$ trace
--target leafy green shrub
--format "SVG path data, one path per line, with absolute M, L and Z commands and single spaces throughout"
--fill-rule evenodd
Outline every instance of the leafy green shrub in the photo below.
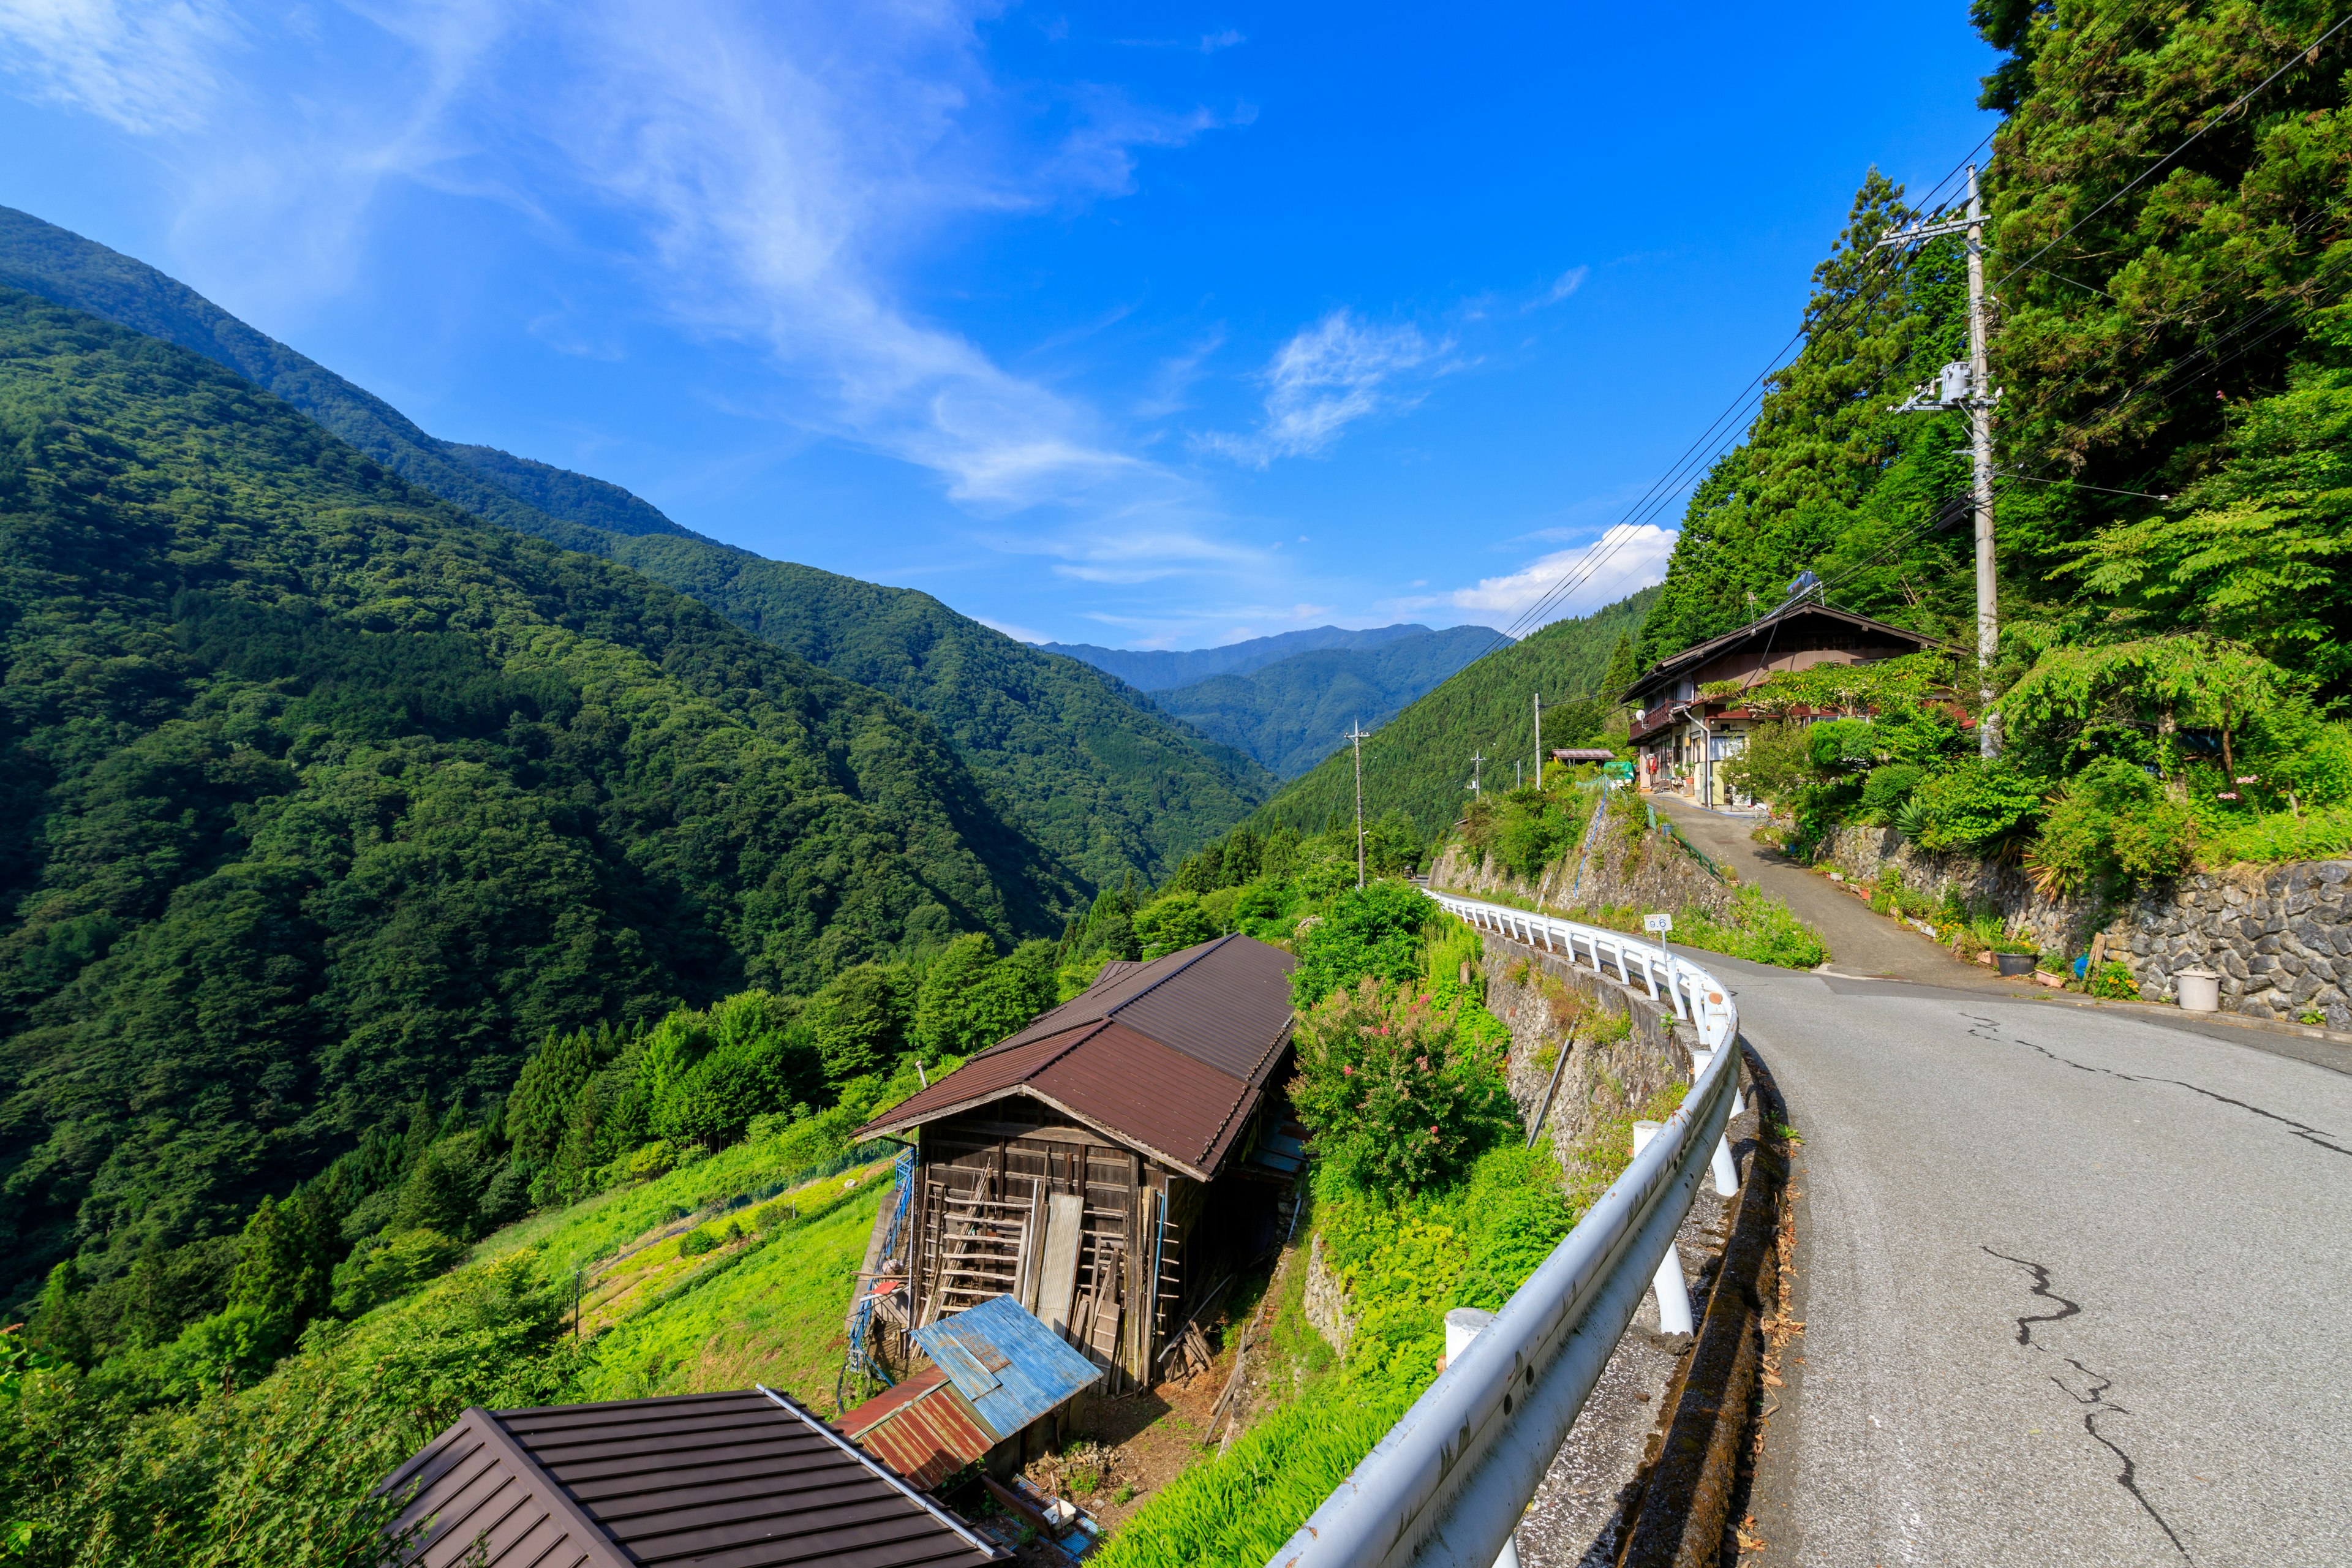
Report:
M 720 1244 L 709 1227 L 700 1227 L 687 1233 L 678 1238 L 677 1254 L 682 1258 L 698 1257 L 709 1253 Z
M 1214 939 L 1219 933 L 1216 924 L 1203 910 L 1199 897 L 1189 893 L 1175 893 L 1160 899 L 1141 910 L 1135 918 L 1135 931 L 1143 942 L 1143 956 L 1148 959 L 1160 957 Z
M 1948 772 L 1930 777 L 1917 784 L 1910 804 L 1919 816 L 1921 829 L 1916 837 L 1922 847 L 1934 850 L 1964 850 L 1980 853 L 1995 849 L 2029 830 L 2042 810 L 2040 793 L 2029 780 L 2006 763 L 1972 759 Z
M 1816 721 L 1804 730 L 1806 756 L 1818 773 L 1849 773 L 1869 766 L 1880 758 L 1881 750 L 1874 724 L 1863 719 L 1833 719 Z
M 466 1244 L 432 1229 L 416 1228 L 389 1233 L 376 1242 L 359 1248 L 332 1271 L 331 1303 L 338 1314 L 355 1318 L 438 1277 L 467 1252 Z
M 2050 805 L 2027 861 L 2038 889 L 2047 895 L 2070 894 L 2114 878 L 2174 877 L 2189 868 L 2195 853 L 2198 831 L 2188 805 L 2173 796 L 2140 767 L 2120 758 L 2102 758 L 2084 768 Z
M 1334 894 L 1326 918 L 1297 938 L 1297 963 L 1290 978 L 1294 1002 L 1304 1009 L 1367 976 L 1402 984 L 1421 973 L 1421 936 L 1439 916 L 1438 907 L 1412 884 L 1383 879 Z
M 1473 1002 L 1434 1007 L 1427 996 L 1365 976 L 1353 989 L 1336 992 L 1302 1018 L 1297 1031 L 1298 1073 L 1290 1085 L 1290 1095 L 1325 1166 L 1346 1183 L 1395 1197 L 1449 1179 L 1517 1123 L 1499 1068 L 1508 1035 Z
M 1892 823 L 1926 774 L 1926 770 L 1916 763 L 1895 763 L 1874 768 L 1868 774 L 1863 789 L 1861 805 L 1870 819 L 1882 824 Z

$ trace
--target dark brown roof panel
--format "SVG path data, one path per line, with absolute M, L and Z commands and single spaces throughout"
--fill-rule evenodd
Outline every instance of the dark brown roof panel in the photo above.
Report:
M 1128 969 L 1061 1006 L 861 1129 L 859 1136 L 897 1133 L 1013 1093 L 1044 1100 L 1130 1146 L 1204 1180 L 1213 1175 L 1256 1105 L 1282 1058 L 1293 1023 L 1287 977 L 1296 961 L 1278 948 L 1233 935 Z
M 384 1483 L 388 1491 L 417 1487 L 400 1523 L 429 1522 L 412 1564 L 451 1568 L 481 1542 L 489 1568 L 644 1568 L 690 1562 L 705 1568 L 769 1568 L 821 1563 L 832 1568 L 905 1568 L 1002 1561 L 956 1521 L 787 1399 L 752 1391 L 500 1412 L 472 1409 Z

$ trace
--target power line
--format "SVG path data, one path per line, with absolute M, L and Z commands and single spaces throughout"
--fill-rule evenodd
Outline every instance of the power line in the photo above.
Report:
M 2171 162 L 2300 62 L 2315 63 L 2305 58 L 2315 56 L 2321 47 L 2347 26 L 2352 26 L 2352 14 L 2348 14 L 2306 47 L 2299 50 L 2271 75 L 2205 121 L 2196 132 L 2063 232 L 2053 237 L 2002 276 L 1999 282 L 2005 282 L 2072 235 Z

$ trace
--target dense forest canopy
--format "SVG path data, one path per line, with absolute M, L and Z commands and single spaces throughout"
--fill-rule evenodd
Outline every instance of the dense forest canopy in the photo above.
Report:
M 2008 59 L 1986 83 L 1986 105 L 2007 111 L 1985 174 L 1996 421 L 2004 686 L 2049 647 L 2184 632 L 2226 638 L 2309 670 L 2323 698 L 2339 696 L 2352 614 L 2337 569 L 2347 520 L 2337 474 L 2347 389 L 2346 236 L 2352 134 L 2340 6 L 2237 3 L 2166 9 L 2107 0 L 2057 5 L 1979 0 L 1974 19 Z M 1917 214 L 1874 172 L 1832 255 L 1817 271 L 1802 353 L 1776 377 L 1746 440 L 1719 461 L 1693 497 L 1661 600 L 1643 633 L 1645 664 L 1742 624 L 1776 605 L 1799 571 L 1815 570 L 1834 604 L 1963 641 L 1973 620 L 1964 416 L 1894 414 L 1889 407 L 1965 348 L 1963 255 L 1957 236 L 1914 247 L 1901 263 L 1874 242 Z
M 931 595 L 766 559 L 691 532 L 620 486 L 498 450 L 435 438 L 380 399 L 255 330 L 159 270 L 27 215 L 0 206 L 0 286 L 16 287 L 188 347 L 270 390 L 411 483 L 480 517 L 563 547 L 618 561 L 708 605 L 736 625 L 832 672 L 886 692 L 928 716 L 949 736 L 999 811 L 1063 860 L 1069 874 L 1096 886 L 1164 876 L 1183 855 L 1247 816 L 1273 792 L 1276 780 L 1245 754 L 1170 721 L 1136 689 L 1082 663 L 1033 648 L 952 610 Z
M 233 1237 L 251 1206 L 416 1104 L 483 1108 L 549 1032 L 649 1019 L 749 984 L 803 992 L 862 964 L 972 931 L 1004 943 L 1053 930 L 1078 891 L 1053 858 L 1002 819 L 941 736 L 917 713 L 745 636 L 700 605 L 630 572 L 485 524 L 413 488 L 268 394 L 189 352 L 10 290 L 0 294 L 0 1105 L 7 1299 L 22 1300 L 58 1257 L 78 1251 L 91 1279 L 207 1270 L 205 1245 Z

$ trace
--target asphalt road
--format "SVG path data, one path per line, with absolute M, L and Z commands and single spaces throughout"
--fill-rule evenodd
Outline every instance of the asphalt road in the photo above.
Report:
M 1799 1135 L 1800 1316 L 1808 1327 L 1794 1349 L 1751 1502 L 1766 1563 L 1822 1564 L 2352 1563 L 2352 1075 L 2116 1011 L 2078 1011 L 1975 988 L 1836 978 L 1709 959 L 1736 989 L 1744 1029 L 1776 1074 Z

